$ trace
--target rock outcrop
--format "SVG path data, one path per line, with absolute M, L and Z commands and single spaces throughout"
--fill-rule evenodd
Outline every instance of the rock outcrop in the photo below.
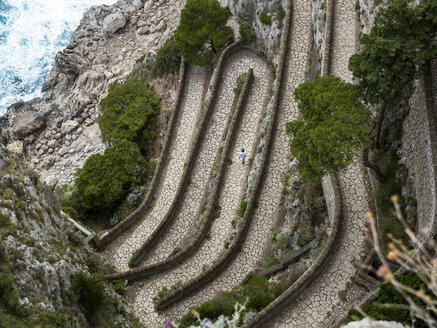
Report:
M 25 165 L 21 164 L 19 159 L 0 144 L 0 314 L 2 326 L 22 328 L 26 327 L 54 327 L 55 321 L 63 327 L 89 327 L 89 321 L 86 316 L 87 310 L 79 304 L 77 295 L 73 292 L 71 278 L 73 274 L 79 271 L 90 273 L 90 261 L 89 256 L 94 252 L 83 244 L 85 236 L 70 223 L 60 211 L 57 201 L 52 192 L 39 182 L 37 174 Z M 140 327 L 122 298 L 108 286 L 105 292 L 107 297 L 104 309 L 95 315 L 97 326 Z M 94 264 L 98 260 L 94 254 Z M 99 263 L 105 268 L 103 260 Z
M 99 102 L 105 97 L 109 83 L 124 81 L 136 64 L 137 59 L 146 54 L 153 57 L 157 48 L 163 44 L 177 26 L 182 3 L 175 0 L 146 1 L 140 0 L 120 0 L 115 5 L 93 7 L 85 13 L 68 46 L 56 55 L 54 65 L 42 87 L 44 95 L 29 102 L 11 105 L 5 115 L 0 120 L 1 136 L 7 144 L 17 141 L 22 142 L 24 156 L 35 168 L 41 176 L 42 180 L 51 184 L 63 184 L 72 182 L 76 168 L 80 167 L 91 154 L 103 151 L 105 147 L 96 120 L 99 114 Z M 170 83 L 167 90 L 160 89 L 163 102 L 171 106 L 175 85 Z

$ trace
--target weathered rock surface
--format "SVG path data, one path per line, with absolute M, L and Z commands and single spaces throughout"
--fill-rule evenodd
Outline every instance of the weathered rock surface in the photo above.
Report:
M 154 56 L 157 48 L 161 46 L 172 33 L 178 24 L 180 10 L 184 3 L 174 0 L 146 1 L 140 0 L 120 0 L 114 5 L 93 7 L 85 13 L 68 46 L 56 55 L 54 65 L 42 87 L 43 97 L 24 103 L 18 103 L 10 106 L 5 116 L 0 119 L 0 135 L 6 144 L 20 140 L 23 144 L 24 155 L 41 176 L 42 180 L 51 183 L 70 183 L 74 177 L 75 169 L 82 166 L 85 161 L 91 154 L 104 151 L 105 146 L 96 122 L 99 112 L 99 103 L 105 96 L 109 83 L 120 82 L 126 79 L 129 73 L 135 66 L 138 58 L 145 54 L 149 57 Z M 166 83 L 164 88 L 158 88 L 158 93 L 166 107 L 171 107 L 174 98 L 175 82 Z M 169 115 L 164 107 L 164 118 Z
M 20 312 L 4 310 L 9 306 L 4 302 L 0 302 L 1 323 L 8 327 L 53 327 L 50 315 L 64 321 L 56 322 L 64 327 L 89 327 L 83 307 L 79 305 L 77 296 L 72 290 L 71 276 L 78 271 L 89 272 L 88 257 L 94 252 L 82 243 L 86 236 L 77 230 L 61 213 L 58 203 L 52 192 L 39 182 L 35 172 L 19 162 L 15 155 L 9 152 L 0 144 L 0 220 L 1 224 L 0 237 L 0 248 L 2 291 L 8 292 L 10 305 L 16 301 L 15 309 L 20 305 Z M 105 301 L 104 307 L 94 318 L 101 322 L 109 318 L 111 326 L 139 328 L 126 303 L 110 288 L 106 288 L 107 301 Z M 107 321 L 103 326 L 110 326 Z M 62 312 L 64 319 L 59 316 Z
M 124 27 L 126 23 L 126 19 L 123 14 L 118 13 L 116 14 L 112 14 L 108 16 L 104 19 L 103 26 L 103 31 L 109 34 L 112 34 L 116 32 L 120 29 Z

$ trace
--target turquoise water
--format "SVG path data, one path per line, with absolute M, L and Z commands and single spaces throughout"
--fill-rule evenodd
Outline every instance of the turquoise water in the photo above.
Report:
M 30 100 L 41 95 L 40 90 L 43 83 L 53 64 L 56 53 L 64 48 L 69 43 L 72 34 L 86 10 L 95 5 L 112 4 L 116 0 L 0 0 L 0 116 L 6 112 L 7 107 L 16 102 Z

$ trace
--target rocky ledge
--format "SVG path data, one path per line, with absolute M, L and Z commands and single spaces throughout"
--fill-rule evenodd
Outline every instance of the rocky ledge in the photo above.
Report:
M 163 44 L 177 26 L 182 3 L 176 0 L 147 0 L 120 0 L 115 5 L 93 7 L 85 14 L 74 34 L 70 43 L 64 50 L 56 55 L 54 66 L 42 88 L 43 96 L 24 103 L 17 103 L 9 107 L 5 116 L 0 118 L 1 134 L 5 143 L 9 143 L 9 149 L 23 154 L 40 174 L 43 181 L 51 185 L 70 183 L 74 177 L 75 169 L 80 167 L 91 154 L 104 151 L 105 146 L 96 122 L 100 100 L 105 97 L 108 85 L 113 82 L 125 80 L 136 64 L 136 60 L 145 54 L 153 56 L 157 48 Z M 175 94 L 175 83 L 171 80 L 165 87 L 157 90 L 169 109 Z

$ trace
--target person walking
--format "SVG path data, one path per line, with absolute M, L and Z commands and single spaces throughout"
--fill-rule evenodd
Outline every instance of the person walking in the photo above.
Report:
M 240 151 L 238 156 L 240 156 L 238 157 L 242 159 L 242 164 L 244 164 L 245 160 L 247 156 L 247 155 L 244 150 L 245 149 L 241 149 L 241 153 Z

